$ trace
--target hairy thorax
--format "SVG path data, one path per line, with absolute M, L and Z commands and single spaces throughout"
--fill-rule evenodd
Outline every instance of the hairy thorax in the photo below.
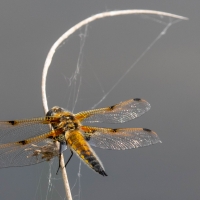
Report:
M 49 110 L 46 115 L 46 117 L 55 117 L 55 120 L 52 120 L 51 124 L 53 128 L 58 130 L 58 129 L 62 130 L 63 134 L 62 134 L 55 138 L 53 139 L 60 141 L 67 140 L 69 136 L 69 133 L 72 131 L 79 129 L 80 124 L 79 120 L 75 119 L 74 114 L 60 107 L 56 106 L 55 106 Z

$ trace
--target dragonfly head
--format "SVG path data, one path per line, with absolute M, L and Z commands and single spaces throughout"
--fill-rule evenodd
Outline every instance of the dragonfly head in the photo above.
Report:
M 66 111 L 65 109 L 58 106 L 55 106 L 49 110 L 46 114 L 46 116 L 54 116 L 62 113 Z

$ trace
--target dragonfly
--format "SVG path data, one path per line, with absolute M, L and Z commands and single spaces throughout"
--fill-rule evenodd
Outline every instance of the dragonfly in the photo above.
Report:
M 137 98 L 121 102 L 115 105 L 108 107 L 84 111 L 75 114 L 61 107 L 55 106 L 48 111 L 44 117 L 18 120 L 0 121 L 0 168 L 15 167 L 33 165 L 44 161 L 48 161 L 55 157 L 59 157 L 68 147 L 72 153 L 65 165 L 66 166 L 74 154 L 75 154 L 89 167 L 103 176 L 107 176 L 103 164 L 96 154 L 92 147 L 96 147 L 104 149 L 121 150 L 136 148 L 155 144 L 161 142 L 157 134 L 152 130 L 144 128 L 105 128 L 93 126 L 83 125 L 85 123 L 123 123 L 134 119 L 142 115 L 150 109 L 150 105 L 147 101 Z M 60 144 L 57 149 L 56 142 Z

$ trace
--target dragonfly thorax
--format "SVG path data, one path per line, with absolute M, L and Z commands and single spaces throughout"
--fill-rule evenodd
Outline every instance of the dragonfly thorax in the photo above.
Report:
M 46 116 L 49 117 L 54 117 L 58 119 L 51 123 L 54 129 L 62 129 L 64 133 L 65 132 L 70 130 L 74 130 L 78 129 L 79 125 L 80 125 L 78 121 L 75 119 L 74 114 L 68 111 L 63 108 L 56 106 L 55 106 L 47 112 Z

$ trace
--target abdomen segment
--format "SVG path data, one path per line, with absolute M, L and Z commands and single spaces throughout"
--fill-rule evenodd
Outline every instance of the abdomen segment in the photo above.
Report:
M 70 148 L 79 156 L 81 160 L 91 168 L 103 176 L 107 176 L 106 171 L 105 173 L 104 168 L 100 160 L 92 149 L 86 141 L 82 134 L 77 130 L 71 132 L 70 133 L 67 139 L 67 143 Z

